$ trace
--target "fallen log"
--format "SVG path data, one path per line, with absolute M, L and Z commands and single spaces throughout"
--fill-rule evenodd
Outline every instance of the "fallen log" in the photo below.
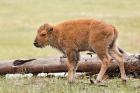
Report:
M 67 60 L 66 58 L 54 57 L 50 57 L 48 58 L 29 59 L 25 60 L 14 60 L 10 61 L 0 62 L 0 75 L 10 74 L 19 73 L 31 73 L 36 74 L 44 72 L 45 73 L 52 73 L 63 72 L 67 72 L 67 68 L 66 64 Z M 101 64 L 99 58 L 95 55 L 91 56 L 87 55 L 81 57 L 79 63 L 78 62 L 78 67 L 77 72 L 91 72 L 93 74 L 97 74 L 99 72 Z M 125 55 L 125 69 L 127 74 L 134 74 L 135 76 L 139 76 L 140 74 L 140 55 L 138 54 L 135 54 L 131 55 Z M 107 72 L 107 74 L 112 75 L 117 74 L 118 76 L 119 72 L 119 71 L 117 63 L 114 60 L 113 62 L 109 68 Z

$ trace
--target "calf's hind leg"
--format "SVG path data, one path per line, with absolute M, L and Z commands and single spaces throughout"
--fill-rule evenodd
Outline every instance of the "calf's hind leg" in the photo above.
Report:
M 109 53 L 110 51 L 110 54 L 118 63 L 121 75 L 121 78 L 123 82 L 126 82 L 126 75 L 124 67 L 124 63 L 123 59 L 124 61 L 123 56 L 119 51 L 116 45 L 115 45 L 110 49 Z
M 75 75 L 77 67 L 77 64 L 79 60 L 79 55 L 78 51 L 77 51 L 73 49 L 68 49 L 66 52 L 68 59 L 67 65 L 68 69 L 68 81 L 69 83 L 73 83 L 75 80 Z
M 97 83 L 101 82 L 106 71 L 110 65 L 111 63 L 112 58 L 110 56 L 108 52 L 108 48 L 104 47 L 105 48 L 100 48 L 99 47 L 95 48 L 97 50 L 95 50 L 97 54 L 101 61 L 101 68 L 98 75 L 96 80 L 95 83 Z M 103 50 L 102 51 L 102 49 L 103 49 Z

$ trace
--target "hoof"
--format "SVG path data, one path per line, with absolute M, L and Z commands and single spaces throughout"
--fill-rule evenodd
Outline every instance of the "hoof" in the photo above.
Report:
M 126 79 L 123 79 L 122 82 L 123 85 L 126 85 L 127 81 Z
M 125 85 L 126 85 L 128 78 L 122 78 L 122 84 Z
M 68 80 L 69 85 L 70 84 L 74 84 L 75 83 L 75 79 L 70 79 L 72 80 Z
M 68 81 L 68 84 L 74 84 L 76 82 L 72 81 Z
M 102 81 L 96 80 L 94 81 L 90 79 L 91 84 L 98 85 L 96 86 L 100 86 L 109 87 Z

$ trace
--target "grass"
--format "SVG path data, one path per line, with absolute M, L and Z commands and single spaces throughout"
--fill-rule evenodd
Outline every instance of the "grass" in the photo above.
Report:
M 0 83 L 0 93 L 140 93 L 140 84 L 139 86 L 140 81 L 137 79 L 131 79 L 127 82 L 127 86 L 122 85 L 122 81 L 121 83 L 119 79 L 113 79 L 106 82 L 107 87 L 102 86 L 92 85 L 89 83 L 89 79 L 85 78 L 81 79 L 78 80 L 77 83 L 71 85 L 67 83 L 65 78 L 56 78 L 58 77 L 50 78 L 38 78 L 34 77 L 30 79 L 22 79 L 8 80 L 1 78 Z
M 80 18 L 94 18 L 106 21 L 107 22 L 116 26 L 120 32 L 118 43 L 121 47 L 128 51 L 133 53 L 138 52 L 140 52 L 139 34 L 140 34 L 139 28 L 140 26 L 140 11 L 139 0 L 135 0 L 131 1 L 127 0 L 119 1 L 119 2 L 115 0 L 107 0 L 109 1 L 101 0 L 96 1 L 90 0 L 60 0 L 62 1 L 54 0 L 46 0 L 42 1 L 34 0 L 11 0 L 13 1 L 5 0 L 1 0 L 0 3 L 0 52 L 1 54 L 0 59 L 3 60 L 20 58 L 45 57 L 59 54 L 60 53 L 55 50 L 50 48 L 42 49 L 36 49 L 32 44 L 35 37 L 37 28 L 42 24 L 46 22 L 48 22 L 54 24 L 58 23 L 64 20 Z
M 131 79 L 127 82 L 127 86 L 122 85 L 122 81 L 121 83 L 119 79 L 113 79 L 106 82 L 107 87 L 102 86 L 92 85 L 89 83 L 89 79 L 86 78 L 82 79 L 78 79 L 77 83 L 71 85 L 67 83 L 65 78 L 61 79 L 63 78 L 38 78 L 34 77 L 30 79 L 22 79 L 8 80 L 1 78 L 0 83 L 0 93 L 139 93 L 140 89 L 140 84 L 139 86 L 140 81 L 137 79 Z
M 43 23 L 48 22 L 54 24 L 58 23 L 64 20 L 82 18 L 94 18 L 98 19 L 103 20 L 117 27 L 120 32 L 119 35 L 118 45 L 123 48 L 127 51 L 131 53 L 140 53 L 140 42 L 139 38 L 140 32 L 139 30 L 140 26 L 140 14 L 139 10 L 140 10 L 139 0 L 120 0 L 122 1 L 114 0 L 41 0 L 43 1 L 37 0 L 0 0 L 0 60 L 6 60 L 24 58 L 33 58 L 53 56 L 58 56 L 61 54 L 54 49 L 48 47 L 44 49 L 38 49 L 33 46 L 33 41 L 35 37 L 37 28 Z M 45 92 L 54 93 L 110 93 L 139 93 L 140 87 L 139 89 L 140 84 L 140 80 L 132 80 L 128 81 L 128 88 L 123 87 L 118 79 L 109 80 L 107 88 L 95 86 L 90 85 L 81 83 L 71 86 L 67 85 L 66 80 L 54 78 L 50 79 L 48 78 L 41 79 L 35 78 L 30 79 L 12 80 L 6 80 L 3 76 L 0 80 L 0 93 L 47 93 Z M 89 82 L 85 79 L 81 79 L 79 81 Z

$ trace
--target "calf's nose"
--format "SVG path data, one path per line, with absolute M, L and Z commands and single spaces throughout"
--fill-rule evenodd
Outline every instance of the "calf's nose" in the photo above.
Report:
M 32 43 L 36 46 L 38 45 L 37 42 Z

